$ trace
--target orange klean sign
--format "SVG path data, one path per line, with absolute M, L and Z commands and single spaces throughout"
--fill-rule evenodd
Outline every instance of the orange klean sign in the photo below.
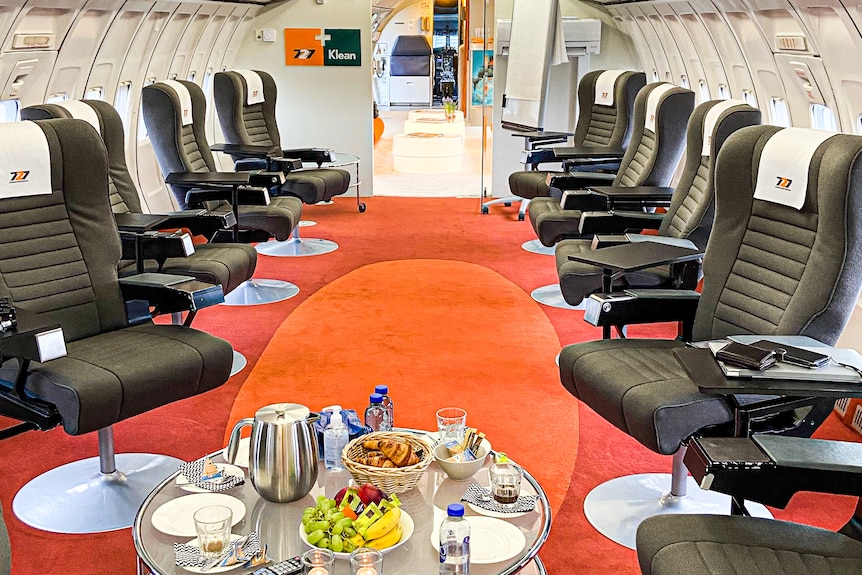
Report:
M 360 30 L 355 29 L 284 28 L 285 48 L 285 61 L 287 66 L 361 66 L 361 53 Z

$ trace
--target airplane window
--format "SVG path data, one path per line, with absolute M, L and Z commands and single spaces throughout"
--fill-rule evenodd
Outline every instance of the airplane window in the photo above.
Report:
M 143 120 L 143 112 L 142 105 L 138 115 L 139 120 L 138 121 L 138 125 L 137 136 L 139 141 L 146 140 L 148 137 L 148 133 L 145 122 Z
M 744 89 L 742 92 L 742 97 L 743 101 L 753 107 L 757 108 L 757 102 L 756 97 L 753 92 L 754 91 Z
M 719 84 L 718 91 L 718 98 L 723 100 L 730 99 L 730 92 L 728 86 L 725 84 Z
M 689 89 L 690 87 L 689 81 L 686 75 L 681 75 L 680 84 L 683 88 Z
M 654 82 L 658 82 L 659 81 L 659 77 L 658 73 L 656 69 L 653 69 L 653 80 Z
M 787 127 L 791 126 L 789 112 L 786 102 L 780 98 L 771 98 L 771 123 L 778 126 Z
M 129 82 L 124 82 L 118 87 L 115 99 L 114 106 L 118 112 L 123 122 L 124 128 L 128 134 L 128 105 L 131 83 Z
M 102 87 L 94 87 L 92 88 L 88 88 L 85 93 L 85 99 L 98 100 L 104 100 L 104 92 Z
M 12 122 L 17 121 L 18 117 L 19 104 L 18 100 L 13 99 L 11 100 L 0 100 L 0 122 Z
M 194 82 L 195 81 L 196 73 L 195 71 L 190 71 L 187 77 L 187 81 L 192 82 Z
M 834 113 L 829 107 L 821 104 L 812 103 L 810 106 L 811 127 L 817 129 L 836 132 L 838 131 L 837 121 Z
M 210 94 L 210 88 L 212 77 L 212 70 L 209 68 L 206 72 L 204 77 L 202 89 L 205 95 Z
M 67 93 L 63 92 L 61 93 L 56 93 L 51 95 L 46 98 L 45 102 L 50 104 L 64 101 L 68 99 Z
M 699 89 L 702 103 L 703 102 L 710 100 L 710 95 L 709 88 L 707 84 L 704 80 L 699 80 Z

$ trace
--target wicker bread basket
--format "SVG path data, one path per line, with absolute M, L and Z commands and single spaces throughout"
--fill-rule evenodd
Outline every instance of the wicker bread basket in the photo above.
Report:
M 387 493 L 402 493 L 411 489 L 417 484 L 422 474 L 434 459 L 433 450 L 430 445 L 415 434 L 398 432 L 373 432 L 354 439 L 347 444 L 342 454 L 342 460 L 345 467 L 349 470 L 357 484 L 370 483 Z M 362 443 L 370 439 L 399 439 L 410 445 L 420 458 L 420 463 L 399 468 L 382 468 L 359 463 L 355 461 L 369 451 L 364 448 Z

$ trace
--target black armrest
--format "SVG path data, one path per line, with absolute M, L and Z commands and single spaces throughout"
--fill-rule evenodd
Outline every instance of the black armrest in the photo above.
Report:
M 211 201 L 226 201 L 234 205 L 268 205 L 270 201 L 268 190 L 264 187 L 240 186 L 233 187 L 196 189 L 189 190 L 186 195 L 186 201 L 188 205 L 199 205 Z
M 170 218 L 168 215 L 156 214 L 130 213 L 118 213 L 114 215 L 118 230 L 134 233 L 142 233 L 151 230 L 156 230 Z
M 304 162 L 310 162 L 320 165 L 326 162 L 330 162 L 335 160 L 335 154 L 333 150 L 325 148 L 300 148 L 296 149 L 285 149 L 281 152 L 284 157 L 297 158 Z
M 193 277 L 155 273 L 143 273 L 119 279 L 123 297 L 127 300 L 145 300 L 155 307 L 157 314 L 187 311 L 194 312 L 209 306 L 224 302 L 224 294 L 221 286 L 200 282 Z
M 236 158 L 268 158 L 278 152 L 270 146 L 260 145 L 230 144 L 222 143 L 209 146 L 212 151 L 221 152 L 232 156 Z
M 302 160 L 295 158 L 277 157 L 279 158 L 269 158 L 268 162 L 270 169 L 283 172 L 281 173 L 289 173 L 292 171 L 302 169 Z
M 6 331 L 0 332 L 0 354 L 7 358 L 12 357 L 35 361 L 44 362 L 66 355 L 65 342 L 60 324 L 46 316 L 34 313 L 17 307 L 16 312 L 17 326 Z
M 862 444 L 774 435 L 762 434 L 748 438 L 698 437 L 690 441 L 684 459 L 686 465 L 703 488 L 730 494 L 738 500 L 750 500 L 781 508 L 786 507 L 793 495 L 800 491 L 810 491 L 857 496 L 862 495 Z
M 603 211 L 608 209 L 606 198 L 593 193 L 587 189 L 570 189 L 562 192 L 560 200 L 560 207 L 564 210 L 575 210 L 583 212 L 594 210 L 601 210 Z
M 259 172 L 250 172 L 249 185 L 257 187 L 263 187 L 270 188 L 280 186 L 285 182 L 284 172 L 279 171 L 263 171 Z
M 612 246 L 630 243 L 628 237 L 624 234 L 600 234 L 596 233 L 593 237 L 591 249 L 603 249 Z
M 515 137 L 523 137 L 527 143 L 532 144 L 537 144 L 535 143 L 546 145 L 565 142 L 574 134 L 566 132 L 540 131 L 515 131 L 510 134 Z
M 620 326 L 645 323 L 680 322 L 682 326 L 681 332 L 684 339 L 689 340 L 700 295 L 697 291 L 689 290 L 658 289 L 645 289 L 641 290 L 626 290 L 620 293 L 611 293 L 593 294 L 585 300 L 585 312 L 584 319 L 587 323 L 608 329 L 612 326 Z M 610 247 L 596 251 L 600 252 L 615 248 Z
M 647 186 L 626 187 L 618 186 L 590 186 L 589 190 L 594 193 L 603 196 L 607 198 L 609 208 L 622 204 L 630 205 L 635 204 L 646 207 L 651 207 L 668 206 L 671 202 L 674 189 L 669 187 Z
M 605 211 L 591 211 L 582 213 L 578 231 L 583 235 L 590 235 L 600 233 L 610 234 L 626 232 L 630 230 L 657 229 L 661 226 L 663 215 L 644 212 L 632 212 L 615 210 L 611 212 Z
M 579 190 L 584 189 L 608 182 L 612 182 L 616 176 L 612 174 L 597 172 L 572 172 L 564 174 L 550 176 L 549 186 L 563 190 Z
M 179 212 L 173 212 L 165 215 L 169 217 L 160 227 L 165 228 L 187 228 L 195 235 L 203 235 L 210 240 L 217 231 L 229 228 L 236 224 L 236 218 L 229 206 L 221 206 L 212 210 L 200 209 L 192 209 Z
M 167 258 L 178 257 L 187 257 L 194 253 L 194 246 L 190 235 L 181 231 L 169 232 L 149 231 L 138 234 L 122 231 L 121 235 L 122 245 L 122 259 L 136 260 L 139 264 L 138 271 L 143 271 L 143 260 L 150 259 L 156 260 L 161 266 Z
M 614 147 L 602 147 L 580 146 L 571 147 L 565 146 L 561 146 L 552 148 L 557 159 L 565 161 L 570 160 L 595 159 L 600 158 L 608 160 L 619 160 L 624 156 L 625 152 L 622 148 Z
M 214 186 L 235 186 L 248 184 L 250 180 L 250 173 L 246 172 L 175 172 L 169 174 L 165 180 L 169 184 L 187 188 Z

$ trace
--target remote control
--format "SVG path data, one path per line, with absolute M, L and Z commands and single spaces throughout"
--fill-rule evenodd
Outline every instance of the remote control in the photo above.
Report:
M 300 561 L 300 556 L 295 556 L 295 557 L 267 566 L 261 568 L 253 572 L 252 575 L 291 575 L 302 571 L 302 565 Z

